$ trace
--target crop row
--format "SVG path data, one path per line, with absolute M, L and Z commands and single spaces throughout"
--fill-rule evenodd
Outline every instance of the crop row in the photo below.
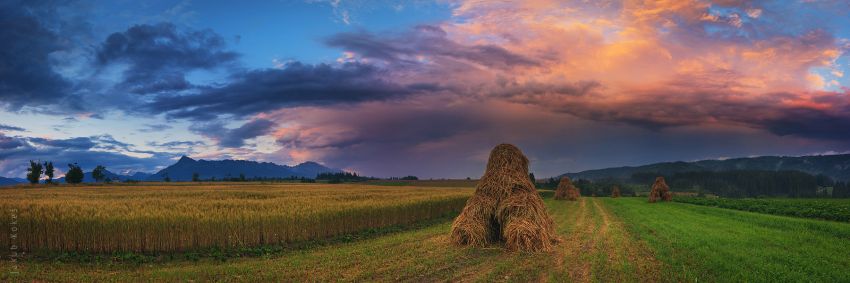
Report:
M 227 248 L 278 245 L 325 238 L 388 226 L 402 225 L 453 214 L 461 210 L 471 191 L 466 189 L 398 188 L 340 185 L 315 185 L 305 186 L 287 185 L 259 186 L 243 185 L 238 188 L 226 187 L 204 188 L 184 187 L 144 187 L 48 188 L 41 191 L 0 191 L 0 196 L 7 196 L 0 203 L 2 217 L 17 221 L 3 223 L 3 230 L 17 230 L 13 238 L 10 233 L 0 233 L 0 242 L 15 245 L 22 251 L 68 251 L 92 253 L 106 253 L 120 251 L 147 252 L 173 252 L 212 248 Z
M 752 199 L 714 198 L 680 197 L 673 200 L 679 202 L 724 208 L 770 214 L 829 220 L 846 222 L 850 222 L 850 199 Z

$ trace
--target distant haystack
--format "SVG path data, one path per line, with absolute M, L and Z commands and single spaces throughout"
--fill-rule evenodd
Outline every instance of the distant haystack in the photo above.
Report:
M 542 200 L 528 177 L 528 160 L 517 147 L 509 144 L 500 144 L 491 151 L 486 170 L 478 184 L 475 192 L 452 225 L 451 238 L 453 242 L 463 245 L 482 246 L 486 244 L 503 241 L 508 250 L 525 251 L 551 251 L 558 238 L 553 228 L 553 222 L 547 213 Z
M 562 200 L 566 199 L 569 200 L 574 201 L 578 199 L 580 195 L 576 187 L 574 186 L 569 178 L 565 176 L 566 177 L 562 177 L 557 188 L 555 192 L 554 199 L 557 200 Z
M 619 198 L 621 195 L 619 187 L 615 185 L 612 190 L 612 198 Z
M 651 191 L 649 195 L 649 202 L 652 203 L 659 201 L 672 201 L 672 195 L 670 191 L 669 187 L 666 183 L 664 177 L 656 177 L 656 179 L 652 187 Z

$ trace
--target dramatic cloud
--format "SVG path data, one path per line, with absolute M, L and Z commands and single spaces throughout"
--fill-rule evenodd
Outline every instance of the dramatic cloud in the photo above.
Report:
M 70 57 L 64 34 L 43 21 L 44 17 L 28 2 L 3 8 L 0 20 L 16 28 L 0 30 L 4 50 L 0 51 L 0 101 L 8 110 L 43 104 L 78 95 L 86 98 L 67 108 L 113 111 L 102 116 L 155 118 L 140 131 L 147 134 L 168 136 L 180 131 L 174 121 L 195 123 L 188 130 L 204 138 L 200 141 L 164 140 L 146 145 L 173 154 L 186 151 L 207 158 L 239 158 L 275 161 L 317 161 L 378 176 L 414 174 L 427 177 L 476 177 L 490 147 L 501 142 L 517 143 L 528 153 L 539 176 L 591 168 L 658 161 L 764 154 L 798 154 L 850 150 L 850 107 L 847 83 L 850 6 L 840 1 L 590 1 L 574 0 L 478 1 L 450 0 L 451 18 L 396 31 L 352 30 L 318 38 L 320 43 L 339 51 L 339 58 L 298 58 L 299 54 L 281 54 L 290 59 L 266 69 L 264 65 L 247 67 L 216 32 L 162 24 L 130 26 L 90 44 L 93 74 L 83 79 L 58 72 L 52 59 Z M 85 138 L 57 139 L 1 136 L 0 146 L 7 157 L 48 149 L 74 153 L 117 152 L 122 156 L 154 156 L 150 161 L 168 154 L 135 150 L 134 144 L 100 135 Z M 336 12 L 351 10 L 331 1 Z M 85 127 L 83 118 L 73 126 Z
M 232 82 L 220 87 L 206 87 L 196 94 L 180 95 L 162 95 L 146 107 L 149 111 L 155 113 L 166 113 L 173 118 L 188 118 L 198 120 L 209 120 L 225 114 L 241 117 L 288 107 L 307 105 L 328 105 L 388 99 L 420 92 L 425 85 L 401 85 L 388 81 L 384 77 L 391 74 L 372 65 L 357 63 L 347 63 L 335 66 L 325 64 L 311 65 L 294 62 L 286 65 L 279 69 L 266 69 L 243 72 L 232 75 Z
M 85 170 L 90 170 L 99 165 L 106 165 L 110 171 L 118 173 L 133 171 L 155 171 L 165 164 L 169 164 L 175 155 L 157 152 L 135 150 L 131 145 L 118 141 L 107 135 L 103 136 L 81 137 L 66 139 L 54 139 L 23 137 L 14 137 L 0 134 L 0 176 L 13 177 L 21 177 L 25 175 L 27 161 L 32 160 L 51 161 L 57 166 L 58 174 L 63 174 L 67 169 L 66 164 L 77 163 Z
M 418 26 L 412 31 L 389 37 L 380 37 L 366 32 L 354 33 L 344 33 L 336 35 L 326 40 L 327 45 L 341 48 L 347 51 L 355 53 L 365 58 L 376 59 L 395 64 L 418 64 L 428 60 L 467 62 L 493 68 L 506 68 L 520 66 L 532 66 L 538 63 L 533 60 L 510 52 L 501 47 L 491 44 L 484 44 L 462 45 L 447 38 L 447 33 L 441 28 L 437 26 Z
M 311 160 L 319 160 L 330 166 L 381 176 L 415 175 L 427 178 L 450 178 L 480 177 L 489 150 L 495 144 L 506 142 L 518 144 L 532 160 L 532 171 L 539 176 L 551 176 L 573 170 L 638 164 L 675 160 L 693 160 L 713 158 L 721 156 L 740 156 L 774 154 L 779 151 L 788 154 L 806 154 L 833 147 L 836 143 L 812 144 L 803 139 L 788 136 L 783 137 L 748 128 L 710 126 L 681 126 L 658 132 L 635 127 L 586 120 L 564 113 L 552 112 L 526 105 L 495 101 L 481 102 L 470 99 L 451 103 L 441 108 L 427 107 L 439 101 L 393 102 L 371 102 L 352 107 L 338 108 L 307 107 L 281 111 L 270 117 L 277 119 L 296 122 L 279 128 L 274 134 L 282 149 L 275 153 L 257 158 L 291 160 L 296 163 Z
M 238 56 L 235 52 L 225 51 L 226 43 L 223 38 L 211 30 L 190 31 L 179 31 L 176 26 L 170 23 L 162 23 L 154 25 L 137 25 L 130 28 L 125 31 L 111 34 L 99 48 L 96 56 L 98 64 L 105 65 L 120 63 L 127 64 L 128 68 L 124 72 L 124 79 L 120 86 L 128 89 L 134 93 L 144 94 L 185 90 L 193 86 L 185 77 L 187 72 L 195 70 L 206 70 L 213 69 L 234 63 Z
M 784 145 L 794 144 L 808 147 L 849 146 L 850 136 L 840 130 L 850 124 L 850 93 L 837 87 L 834 78 L 844 75 L 836 61 L 848 50 L 847 40 L 834 37 L 827 22 L 802 22 L 790 29 L 774 23 L 804 10 L 824 8 L 802 2 L 788 6 L 732 1 L 713 3 L 702 1 L 635 1 L 586 3 L 579 1 L 457 1 L 453 19 L 438 26 L 421 26 L 407 32 L 379 34 L 365 32 L 343 33 L 326 39 L 327 44 L 345 51 L 339 62 L 368 62 L 393 71 L 392 81 L 440 86 L 427 98 L 410 96 L 401 101 L 365 103 L 348 109 L 311 107 L 279 111 L 274 120 L 291 123 L 274 133 L 279 143 L 293 160 L 318 159 L 343 168 L 358 168 L 367 172 L 403 174 L 394 168 L 427 168 L 426 172 L 441 172 L 440 165 L 431 163 L 439 159 L 457 168 L 483 145 L 512 140 L 526 145 L 532 154 L 568 156 L 594 160 L 583 164 L 559 164 L 562 171 L 584 169 L 608 157 L 584 157 L 587 153 L 553 147 L 562 143 L 606 156 L 604 148 L 616 147 L 636 150 L 677 152 L 668 158 L 704 158 L 746 148 L 753 151 L 757 140 L 763 141 L 764 147 L 780 152 L 800 151 Z M 606 137 L 610 131 L 617 132 L 616 139 L 586 140 L 554 129 L 575 129 L 581 137 Z M 610 157 L 621 164 L 644 153 L 622 152 L 623 157 Z M 715 147 L 716 135 L 735 142 L 737 146 Z M 403 156 L 420 162 L 408 164 L 379 156 Z M 647 141 L 639 148 L 622 141 Z M 553 165 L 559 162 L 540 157 L 538 161 Z M 576 140 L 600 145 L 596 147 L 579 145 Z M 651 143 L 666 145 L 654 149 Z
M 793 135 L 817 139 L 847 139 L 821 123 L 829 121 L 832 126 L 850 123 L 850 113 L 846 91 L 828 90 L 822 74 L 814 73 L 814 68 L 838 70 L 835 62 L 848 47 L 815 23 L 801 24 L 801 30 L 784 29 L 774 22 L 805 7 L 756 7 L 754 3 L 730 1 L 715 3 L 699 1 L 662 2 L 625 1 L 619 4 L 603 3 L 584 5 L 567 1 L 531 1 L 497 2 L 464 1 L 458 5 L 454 15 L 462 21 L 444 25 L 449 38 L 470 39 L 476 43 L 498 42 L 504 50 L 541 62 L 539 66 L 513 66 L 513 72 L 500 72 L 492 83 L 483 82 L 476 91 L 490 97 L 496 94 L 513 102 L 537 106 L 591 120 L 623 123 L 657 130 L 669 127 L 712 124 L 740 125 L 767 130 L 779 135 Z M 399 50 L 391 45 L 369 44 L 390 51 Z M 395 37 L 389 36 L 383 40 L 371 39 L 376 42 L 396 42 Z M 571 80 L 588 87 L 569 87 Z M 465 79 L 460 84 L 468 81 L 469 74 L 459 74 Z M 369 54 L 383 53 L 360 48 Z M 749 19 L 740 18 L 748 13 Z
M 269 120 L 263 119 L 254 119 L 235 129 L 228 129 L 223 124 L 216 122 L 194 125 L 189 129 L 198 134 L 212 139 L 218 141 L 219 147 L 234 148 L 240 147 L 244 145 L 245 140 L 252 139 L 269 133 L 277 124 Z
M 51 54 L 68 48 L 66 40 L 54 29 L 47 26 L 46 20 L 56 20 L 57 16 L 54 7 L 44 1 L 2 1 L 0 5 L 0 36 L 0 106 L 15 111 L 26 105 L 39 105 L 55 103 L 67 94 L 73 84 L 52 68 Z

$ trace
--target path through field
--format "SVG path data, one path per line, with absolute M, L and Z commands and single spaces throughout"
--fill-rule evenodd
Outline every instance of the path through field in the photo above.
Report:
M 549 275 L 548 279 L 557 281 L 566 277 L 573 282 L 589 282 L 594 281 L 617 282 L 627 282 L 631 281 L 652 282 L 658 281 L 660 263 L 655 259 L 645 245 L 627 233 L 621 221 L 612 216 L 608 210 L 595 198 L 582 198 L 577 202 L 569 202 L 564 205 L 557 203 L 552 207 L 559 231 L 564 237 L 564 243 L 559 246 L 559 251 L 555 258 L 557 270 Z

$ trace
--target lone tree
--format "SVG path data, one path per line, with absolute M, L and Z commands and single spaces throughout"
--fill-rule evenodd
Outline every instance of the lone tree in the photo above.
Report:
M 612 191 L 612 198 L 617 198 L 621 196 L 621 193 L 619 187 L 619 186 L 614 185 Z
M 39 181 L 42 173 L 43 172 L 43 168 L 41 163 L 30 160 L 30 166 L 27 170 L 28 172 L 27 176 L 27 180 L 32 184 L 38 184 Z
M 45 162 L 44 165 L 44 173 L 47 178 L 46 181 L 46 183 L 51 184 L 53 183 L 52 178 L 53 180 L 54 174 L 54 167 L 52 163 L 53 162 Z
M 97 165 L 95 169 L 92 172 L 92 178 L 95 179 L 95 182 L 100 182 L 104 180 L 106 178 L 105 173 L 106 169 L 105 167 L 101 165 Z
M 194 182 L 198 182 L 200 181 L 199 174 L 200 173 L 194 172 L 192 175 L 192 181 Z
M 83 180 L 84 174 L 80 166 L 75 163 L 73 164 L 68 164 L 69 168 L 69 169 L 65 176 L 66 183 L 73 184 L 77 184 L 82 182 Z

